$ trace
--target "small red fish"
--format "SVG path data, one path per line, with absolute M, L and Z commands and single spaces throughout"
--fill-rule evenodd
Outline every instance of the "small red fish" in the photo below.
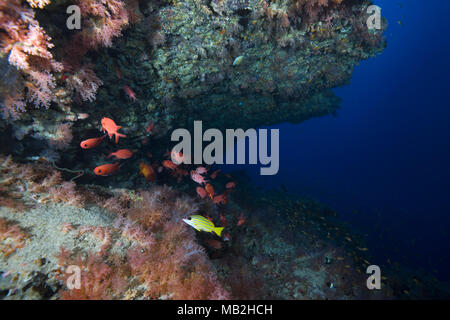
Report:
M 226 188 L 229 189 L 231 189 L 235 187 L 236 185 L 236 183 L 234 182 L 230 182 L 226 184 Z
M 215 171 L 210 175 L 211 180 L 212 179 L 215 179 L 216 178 L 218 174 L 221 170 L 220 169 Z
M 207 193 L 205 189 L 199 186 L 196 189 L 197 194 L 202 198 L 200 199 L 204 199 L 207 195 Z
M 154 127 L 154 125 L 155 125 L 153 121 L 151 123 L 146 126 L 145 130 L 147 133 L 151 133 L 153 131 Z
M 202 174 L 200 175 L 206 174 L 208 170 L 206 168 L 202 167 L 197 167 L 195 171 L 197 172 L 195 173 Z
M 135 101 L 137 100 L 135 92 L 128 86 L 126 84 L 123 88 L 126 93 L 130 99 L 133 99 L 131 100 Z
M 106 136 L 105 134 L 104 136 L 96 138 L 93 138 L 85 140 L 80 143 L 81 148 L 85 149 L 89 149 L 97 147 L 102 141 Z
M 115 122 L 111 119 L 109 118 L 103 117 L 101 121 L 101 125 L 102 125 L 100 130 L 104 132 L 105 131 L 107 132 L 110 139 L 111 139 L 114 134 L 115 136 L 115 142 L 118 143 L 119 139 L 119 137 L 125 137 L 127 136 L 119 133 L 118 134 L 118 130 L 123 127 L 121 126 L 117 126 Z
M 220 217 L 220 222 L 221 226 L 226 227 L 228 224 L 228 222 L 225 216 L 224 214 L 223 216 L 222 212 L 219 217 Z
M 121 149 L 117 151 L 109 154 L 106 158 L 109 158 L 114 156 L 117 159 L 128 159 L 132 157 L 133 156 L 133 152 L 131 150 L 127 149 Z
M 175 165 L 171 160 L 164 160 L 163 162 L 162 160 L 162 165 L 166 168 L 171 170 L 175 170 L 177 167 L 176 163 Z
M 205 178 L 199 174 L 197 173 L 193 170 L 191 172 L 191 176 L 192 180 L 199 184 L 206 184 L 207 180 L 205 180 Z
M 111 164 L 106 164 L 99 166 L 94 169 L 94 173 L 97 175 L 103 176 L 107 176 L 112 174 L 120 169 L 120 166 L 118 162 L 117 163 Z
M 218 195 L 213 198 L 213 203 L 218 204 L 226 204 L 228 200 L 227 194 L 225 193 Z
M 246 220 L 245 216 L 241 213 L 239 217 L 238 218 L 237 224 L 235 224 L 239 227 L 243 225 L 246 221 Z

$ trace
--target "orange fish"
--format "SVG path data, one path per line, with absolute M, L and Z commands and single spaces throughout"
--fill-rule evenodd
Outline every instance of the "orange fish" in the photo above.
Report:
M 220 169 L 215 171 L 210 175 L 211 179 L 215 179 L 216 178 L 218 174 L 221 170 Z
M 117 158 L 115 159 L 128 159 L 132 157 L 133 156 L 133 152 L 131 150 L 127 149 L 121 149 L 117 151 L 109 154 L 106 158 L 109 158 L 113 156 Z
M 85 149 L 89 149 L 97 147 L 102 141 L 106 136 L 105 134 L 104 136 L 96 138 L 93 138 L 85 140 L 80 143 L 81 148 Z
M 99 166 L 94 169 L 94 173 L 97 175 L 103 176 L 107 176 L 112 174 L 120 169 L 120 166 L 118 162 L 117 163 L 111 164 L 106 164 Z
M 110 139 L 111 139 L 114 134 L 115 136 L 115 142 L 118 143 L 119 139 L 119 137 L 125 137 L 127 136 L 119 133 L 118 134 L 118 130 L 123 127 L 121 126 L 117 126 L 115 122 L 112 119 L 104 117 L 101 120 L 101 125 L 102 125 L 100 130 L 102 131 L 106 131 L 107 132 Z
M 212 185 L 208 183 L 207 183 L 205 187 L 205 189 L 211 199 L 213 199 L 214 195 L 214 189 Z
M 235 182 L 230 182 L 226 184 L 226 188 L 229 189 L 233 188 L 237 185 L 236 184 Z
M 129 97 L 131 99 L 134 101 L 136 101 L 137 100 L 135 92 L 128 86 L 126 84 L 123 88 L 126 93 Z
M 153 167 L 148 164 L 143 162 L 139 162 L 139 167 L 140 169 L 139 174 L 142 174 L 147 182 L 149 181 L 154 182 L 156 179 L 156 174 L 153 168 Z
M 204 199 L 207 195 L 207 193 L 205 189 L 199 186 L 199 187 L 196 188 L 196 190 L 197 194 L 202 198 L 200 199 Z
M 165 160 L 161 162 L 163 163 L 162 164 L 165 168 L 173 170 L 177 168 L 177 165 L 175 164 L 170 160 Z

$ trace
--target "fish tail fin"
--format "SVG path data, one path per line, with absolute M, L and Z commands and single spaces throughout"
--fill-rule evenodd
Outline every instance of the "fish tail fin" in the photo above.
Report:
M 115 136 L 116 139 L 115 140 L 117 144 L 119 140 L 119 137 L 125 138 L 126 136 L 126 135 L 118 133 L 116 133 Z
M 212 230 L 215 232 L 220 238 L 221 236 L 221 234 L 224 228 L 225 227 L 217 227 Z

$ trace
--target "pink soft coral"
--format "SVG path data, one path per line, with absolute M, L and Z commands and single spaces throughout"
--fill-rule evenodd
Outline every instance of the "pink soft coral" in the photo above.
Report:
M 35 8 L 39 8 L 41 9 L 43 8 L 51 2 L 50 0 L 27 0 L 31 7 Z
M 12 95 L 8 93 L 6 93 L 4 97 L 3 104 L 3 108 L 1 108 L 2 116 L 5 119 L 10 118 L 14 119 L 18 119 L 19 118 L 21 113 L 25 111 L 25 101 L 24 103 L 23 98 L 20 94 L 18 95 Z
M 86 50 L 91 49 L 95 49 L 102 46 L 108 47 L 112 45 L 113 38 L 121 35 L 121 30 L 129 24 L 128 12 L 125 8 L 124 2 L 119 0 L 78 0 L 77 2 L 85 19 L 87 25 L 81 32 L 77 34 L 76 38 L 82 39 L 79 41 L 75 40 L 76 43 L 84 45 Z
M 51 52 L 49 51 L 53 46 L 51 39 L 40 26 L 32 9 L 23 7 L 21 1 L 17 0 L 0 0 L 0 30 L 3 31 L 0 36 L 0 52 L 8 56 L 9 63 L 22 71 L 26 80 L 23 84 L 24 88 L 28 91 L 27 98 L 38 107 L 42 106 L 48 108 L 51 101 L 55 99 L 54 90 L 56 85 L 52 72 L 57 72 L 62 70 L 62 64 L 55 61 Z M 17 92 L 14 97 L 3 97 L 3 101 L 4 108 L 8 110 L 3 112 L 3 116 L 10 116 L 17 117 L 18 113 L 24 110 L 24 104 L 21 100 Z M 39 5 L 36 1 L 35 5 Z
M 77 92 L 83 101 L 88 101 L 93 102 L 95 99 L 97 90 L 103 83 L 96 75 L 94 71 L 92 70 L 90 65 L 84 65 L 76 72 L 69 76 L 66 81 L 67 85 L 67 88 L 73 92 Z

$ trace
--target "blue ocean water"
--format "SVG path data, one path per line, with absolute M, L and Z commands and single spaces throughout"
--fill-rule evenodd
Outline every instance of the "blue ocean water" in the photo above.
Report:
M 316 199 L 338 211 L 341 217 L 367 236 L 369 246 L 375 258 L 374 264 L 390 261 L 399 261 L 412 268 L 435 273 L 441 279 L 449 280 L 450 222 L 450 108 L 449 100 L 450 86 L 450 52 L 449 21 L 450 1 L 433 0 L 429 1 L 416 0 L 402 1 L 380 0 L 374 2 L 382 8 L 382 15 L 388 20 L 389 26 L 385 34 L 388 41 L 387 49 L 377 57 L 363 62 L 356 67 L 350 85 L 335 89 L 335 93 L 343 99 L 342 108 L 336 117 L 329 116 L 310 120 L 300 124 L 281 124 L 270 128 L 280 128 L 280 170 L 276 176 L 259 176 L 259 169 L 253 166 L 242 166 L 254 181 L 265 188 L 271 188 L 283 185 L 290 191 Z

